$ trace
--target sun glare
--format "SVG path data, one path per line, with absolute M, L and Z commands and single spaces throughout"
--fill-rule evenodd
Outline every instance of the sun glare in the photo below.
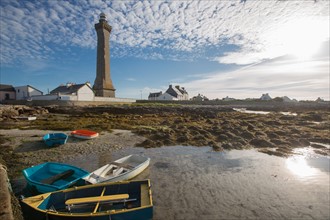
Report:
M 287 167 L 291 172 L 300 177 L 308 177 L 313 175 L 316 171 L 316 169 L 309 166 L 307 163 L 306 159 L 303 157 L 291 157 L 287 159 L 286 163 Z
M 294 55 L 296 58 L 306 60 L 313 56 L 320 48 L 322 42 L 329 38 L 329 23 L 328 21 L 312 19 L 313 18 L 306 18 L 304 19 L 297 19 L 289 22 L 273 30 L 271 34 L 272 46 L 278 47 L 275 49 L 271 49 L 283 54 Z

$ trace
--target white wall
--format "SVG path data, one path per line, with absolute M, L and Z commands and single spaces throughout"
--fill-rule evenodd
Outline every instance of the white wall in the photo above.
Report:
M 73 101 L 77 101 L 77 96 L 73 95 L 56 95 L 58 94 L 53 95 L 47 94 L 49 95 L 45 95 L 35 96 L 31 97 L 32 100 L 56 100 Z
M 33 96 L 39 95 L 43 95 L 43 93 L 31 87 L 28 87 L 28 93 L 30 97 Z
M 77 93 L 77 100 L 82 101 L 94 101 L 94 97 L 95 97 L 94 93 L 91 89 L 91 88 L 86 85 L 85 85 L 79 89 Z
M 27 86 L 20 86 L 18 87 L 14 87 L 16 91 L 16 100 L 22 100 L 27 99 L 28 95 L 28 91 Z
M 176 98 L 165 92 L 166 93 L 164 93 L 157 98 L 157 100 L 178 100 L 180 99 Z
M 43 94 L 43 93 L 29 86 L 21 86 L 17 87 L 14 87 L 16 91 L 16 100 L 25 100 L 32 96 L 38 96 Z
M 105 97 L 99 97 L 97 95 L 94 99 L 94 101 L 105 102 L 121 102 L 132 103 L 137 101 L 134 99 L 125 98 L 121 98 Z
M 39 96 L 34 96 L 30 98 L 33 100 L 56 100 L 58 99 L 58 95 L 41 95 Z

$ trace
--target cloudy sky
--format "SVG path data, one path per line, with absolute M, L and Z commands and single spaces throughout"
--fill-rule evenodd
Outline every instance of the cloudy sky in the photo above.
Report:
M 200 93 L 210 98 L 222 98 L 227 96 L 237 98 L 253 98 L 260 97 L 262 93 L 269 93 L 271 97 L 286 96 L 300 100 L 314 100 L 319 97 L 329 100 L 329 0 L 217 0 L 185 1 L 177 0 L 169 1 L 153 0 L 145 1 L 65 0 L 19 0 L 0 0 L 0 60 L 1 64 L 0 83 L 18 86 L 29 84 L 45 92 L 68 82 L 83 83 L 89 80 L 93 85 L 96 74 L 96 33 L 93 25 L 98 22 L 100 12 L 104 12 L 112 29 L 110 40 L 111 66 L 111 74 L 117 97 L 134 98 L 147 98 L 149 92 L 165 91 L 169 84 L 184 86 L 191 97 Z

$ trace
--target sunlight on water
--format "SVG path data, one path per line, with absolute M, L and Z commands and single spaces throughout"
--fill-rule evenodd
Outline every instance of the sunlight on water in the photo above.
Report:
M 297 113 L 287 112 L 280 112 L 281 114 L 286 115 L 293 116 L 297 116 Z
M 233 108 L 234 111 L 242 112 L 243 113 L 258 114 L 268 114 L 271 112 L 263 111 L 258 111 L 248 110 L 245 108 Z
M 318 171 L 317 169 L 313 168 L 308 165 L 305 157 L 301 156 L 297 157 L 296 156 L 287 159 L 286 164 L 287 168 L 294 174 L 300 177 L 307 177 L 315 175 Z
M 286 160 L 286 166 L 293 174 L 297 176 L 305 179 L 309 178 L 315 178 L 320 175 L 322 171 L 330 172 L 329 171 L 329 158 L 325 156 L 318 156 L 313 152 L 313 148 L 309 147 L 305 147 L 307 148 L 298 148 L 293 151 L 296 155 L 291 157 Z

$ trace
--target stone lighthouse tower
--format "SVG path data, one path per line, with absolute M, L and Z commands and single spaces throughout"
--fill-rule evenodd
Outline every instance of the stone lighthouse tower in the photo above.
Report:
M 101 12 L 100 16 L 99 23 L 95 24 L 95 29 L 97 33 L 97 57 L 96 72 L 96 76 L 93 88 L 96 96 L 109 97 L 115 97 L 115 89 L 112 83 L 110 72 L 110 59 L 109 44 L 109 40 L 110 34 L 112 27 L 107 23 L 105 14 Z

